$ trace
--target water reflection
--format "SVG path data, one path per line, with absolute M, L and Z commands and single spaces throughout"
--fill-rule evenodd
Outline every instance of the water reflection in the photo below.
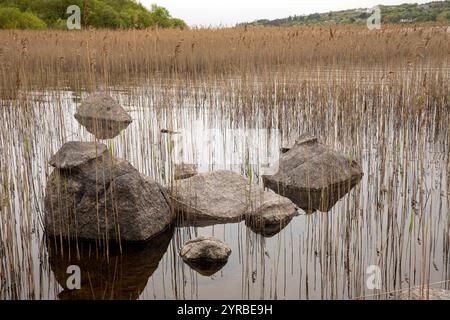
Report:
M 309 213 L 311 213 L 317 210 L 323 212 L 328 212 L 334 207 L 336 203 L 353 189 L 361 180 L 361 176 L 357 176 L 345 182 L 328 186 L 326 188 L 315 190 L 317 189 L 298 188 L 289 186 L 274 188 L 274 191 L 290 199 L 299 207 Z
M 129 126 L 130 122 L 114 121 L 115 120 L 98 119 L 87 117 L 83 117 L 78 115 L 74 115 L 75 119 L 83 126 L 85 127 L 88 132 L 92 134 L 98 139 L 111 139 L 119 135 L 121 131 L 125 129 Z
M 63 300 L 80 299 L 91 299 L 95 300 L 102 299 L 137 299 L 145 288 L 149 279 L 157 268 L 168 247 L 173 235 L 173 228 L 169 228 L 159 235 L 144 243 L 132 244 L 122 244 L 122 248 L 111 242 L 108 247 L 101 247 L 94 242 L 80 241 L 69 241 L 51 237 L 46 240 L 50 266 L 58 283 L 64 288 L 58 295 L 58 298 Z M 81 273 L 81 288 L 77 290 L 68 289 L 66 282 L 69 276 L 66 269 L 72 265 L 79 266 Z
M 230 218 L 222 217 L 219 219 L 214 219 L 202 216 L 193 216 L 186 214 L 180 209 L 177 214 L 176 225 L 178 227 L 207 227 L 217 225 L 237 223 L 244 220 L 244 216 L 234 217 Z
M 209 277 L 215 274 L 223 268 L 227 263 L 227 261 L 225 262 L 218 262 L 192 261 L 186 262 L 186 264 L 190 266 L 193 270 L 197 271 L 200 274 L 204 276 Z
M 272 237 L 277 234 L 281 231 L 292 221 L 293 217 L 291 217 L 284 219 L 278 223 L 263 223 L 263 221 L 259 219 L 246 218 L 243 216 L 236 218 L 223 219 L 217 220 L 202 218 L 194 217 L 194 218 L 188 215 L 184 215 L 182 211 L 177 213 L 176 226 L 181 228 L 186 227 L 190 227 L 203 228 L 212 226 L 228 224 L 232 224 L 240 222 L 245 221 L 245 225 L 252 231 L 265 237 Z

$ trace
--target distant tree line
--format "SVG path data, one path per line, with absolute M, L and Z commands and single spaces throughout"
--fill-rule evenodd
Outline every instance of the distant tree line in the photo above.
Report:
M 379 6 L 381 10 L 382 23 L 400 23 L 423 22 L 435 22 L 450 23 L 450 1 L 437 1 L 424 4 L 405 4 L 393 6 Z M 310 24 L 363 24 L 371 14 L 367 9 L 353 9 L 351 10 L 336 11 L 325 13 L 315 13 L 307 15 L 291 16 L 286 18 L 271 20 L 263 19 L 248 23 L 239 24 L 238 26 L 246 25 L 267 26 L 290 26 Z
M 103 28 L 137 28 L 139 29 L 151 27 L 172 28 L 183 28 L 187 26 L 183 20 L 171 17 L 167 9 L 153 4 L 149 10 L 135 0 L 0 0 L 0 29 L 28 29 L 65 28 L 67 19 L 69 15 L 65 12 L 69 6 L 76 5 L 80 7 L 81 11 L 81 24 L 86 27 Z

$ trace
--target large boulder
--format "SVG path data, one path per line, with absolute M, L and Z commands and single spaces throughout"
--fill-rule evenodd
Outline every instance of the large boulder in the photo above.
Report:
M 62 289 L 57 298 L 63 300 L 103 300 L 120 299 L 127 300 L 139 298 L 150 278 L 158 266 L 160 261 L 166 252 L 173 235 L 173 228 L 168 228 L 167 230 L 146 242 L 129 244 L 125 243 L 119 244 L 111 243 L 107 246 L 101 246 L 95 241 L 55 241 L 51 236 L 46 241 L 50 267 Z M 80 289 L 67 288 L 67 279 L 71 275 L 67 273 L 68 267 L 74 265 L 80 267 Z
M 132 120 L 128 113 L 111 97 L 103 93 L 90 95 L 80 106 L 74 116 L 80 124 L 84 126 L 89 132 L 93 134 L 99 139 L 108 139 L 116 136 L 132 122 Z
M 172 223 L 172 215 L 164 192 L 157 182 L 150 178 L 141 175 L 128 161 L 111 156 L 106 146 L 100 143 L 86 142 L 68 142 L 51 158 L 50 164 L 55 167 L 47 183 L 45 202 L 46 211 L 45 220 L 46 231 L 50 234 L 71 238 L 95 239 L 133 241 L 144 241 L 156 235 L 166 229 Z
M 200 237 L 187 241 L 181 249 L 179 253 L 183 260 L 184 261 L 201 274 L 207 276 L 211 276 L 222 268 L 226 263 L 231 253 L 231 248 L 223 242 L 213 237 L 200 236 Z
M 207 223 L 223 222 L 222 223 L 243 221 L 243 219 L 247 219 L 253 224 L 263 226 L 274 224 L 280 224 L 296 215 L 296 205 L 286 198 L 269 191 L 266 191 L 257 185 L 252 183 L 246 178 L 234 172 L 224 170 L 204 173 L 200 173 L 190 178 L 177 181 L 171 187 L 170 193 L 172 194 L 173 202 L 174 206 L 183 220 Z
M 363 174 L 361 167 L 353 160 L 334 151 L 319 142 L 317 138 L 307 135 L 303 135 L 297 140 L 292 148 L 285 150 L 276 166 L 262 176 L 263 180 L 265 186 L 284 196 L 292 200 L 301 208 L 308 210 L 318 210 L 326 212 L 332 208 L 337 201 L 351 190 L 360 180 Z

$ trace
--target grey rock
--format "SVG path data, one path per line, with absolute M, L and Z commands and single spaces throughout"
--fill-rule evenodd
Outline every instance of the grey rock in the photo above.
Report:
M 230 247 L 223 242 L 213 237 L 200 236 L 200 237 L 187 241 L 181 249 L 180 252 L 180 256 L 186 261 L 199 261 L 197 260 L 205 261 L 222 262 L 226 262 L 228 258 L 231 253 Z
M 97 93 L 89 96 L 79 107 L 76 112 L 75 116 L 80 117 L 92 118 L 96 119 L 109 120 L 121 122 L 126 122 L 131 123 L 132 121 L 131 117 L 128 114 L 120 105 L 120 104 L 107 94 L 101 93 Z
M 96 239 L 132 241 L 144 241 L 156 235 L 166 229 L 171 223 L 173 218 L 168 203 L 160 185 L 151 178 L 143 176 L 129 163 L 125 160 L 111 157 L 105 145 L 96 147 L 105 151 L 98 157 L 91 156 L 87 157 L 78 151 L 92 148 L 91 143 L 79 142 L 72 142 L 69 146 L 65 145 L 57 152 L 65 155 L 66 162 L 56 161 L 54 170 L 47 183 L 45 202 L 46 212 L 44 221 L 47 232 L 52 235 L 59 235 L 69 238 Z
M 204 276 L 211 276 L 217 272 L 226 264 L 231 253 L 231 248 L 221 241 L 213 237 L 200 236 L 198 238 L 187 241 L 181 249 L 180 254 L 184 262 L 185 262 L 192 268 Z
M 292 200 L 300 207 L 306 210 L 318 210 L 326 212 L 332 208 L 336 202 L 353 188 L 360 180 L 363 174 L 361 167 L 354 161 L 332 150 L 318 141 L 317 138 L 308 135 L 304 135 L 299 138 L 291 149 L 282 155 L 277 165 L 267 172 L 262 176 L 265 186 L 284 196 Z
M 191 221 L 226 222 L 237 222 L 246 219 L 256 222 L 261 225 L 278 224 L 281 222 L 293 217 L 296 213 L 296 206 L 288 199 L 269 191 L 265 191 L 257 185 L 252 183 L 246 178 L 234 172 L 225 170 L 205 173 L 201 173 L 187 179 L 176 181 L 170 193 L 173 199 L 174 207 L 183 218 Z
M 128 113 L 111 97 L 105 94 L 104 93 L 90 95 L 80 106 L 74 116 L 81 125 L 85 126 L 88 131 L 93 134 L 99 139 L 106 139 L 115 137 L 132 122 L 132 120 Z
M 189 178 L 197 174 L 198 174 L 197 167 L 195 164 L 188 164 L 182 163 L 180 164 L 175 164 L 174 177 L 175 180 L 180 180 Z
M 101 143 L 91 142 L 84 142 L 82 143 L 73 141 L 66 143 L 59 149 L 57 153 L 52 156 L 49 162 L 51 166 L 60 169 L 68 169 L 72 168 L 77 167 L 90 161 L 107 155 L 107 146 Z
M 247 226 L 248 227 L 254 232 L 268 238 L 273 236 L 277 234 L 282 230 L 289 224 L 292 219 L 292 217 L 290 217 L 277 223 L 265 224 L 267 223 L 248 220 L 245 222 Z
M 251 203 L 253 210 L 248 211 L 246 214 L 246 224 L 250 226 L 252 230 L 258 233 L 267 234 L 266 232 L 272 229 L 280 230 L 290 222 L 297 213 L 295 204 L 290 200 L 275 193 L 265 191 L 261 188 L 253 188 L 251 193 Z M 273 231 L 268 232 L 273 235 Z

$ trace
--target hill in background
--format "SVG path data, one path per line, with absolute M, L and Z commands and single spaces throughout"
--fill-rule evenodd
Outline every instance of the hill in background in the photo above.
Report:
M 380 5 L 381 13 L 382 23 L 386 23 L 441 22 L 446 23 L 450 22 L 450 1 L 439 1 L 423 4 L 406 4 L 391 6 L 384 6 Z M 339 11 L 334 11 L 326 13 L 316 13 L 308 15 L 292 16 L 286 18 L 271 20 L 263 19 L 248 23 L 239 24 L 238 26 L 290 26 L 314 24 L 364 24 L 371 14 L 367 8 L 354 9 Z
M 137 28 L 139 29 L 151 27 L 171 28 L 172 27 L 186 27 L 185 23 L 182 19 L 173 18 L 165 8 L 153 4 L 150 11 L 142 5 L 133 0 L 0 0 L 0 29 L 27 29 L 66 28 L 66 22 L 69 15 L 65 12 L 70 5 L 77 5 L 81 8 L 82 25 L 97 28 Z

